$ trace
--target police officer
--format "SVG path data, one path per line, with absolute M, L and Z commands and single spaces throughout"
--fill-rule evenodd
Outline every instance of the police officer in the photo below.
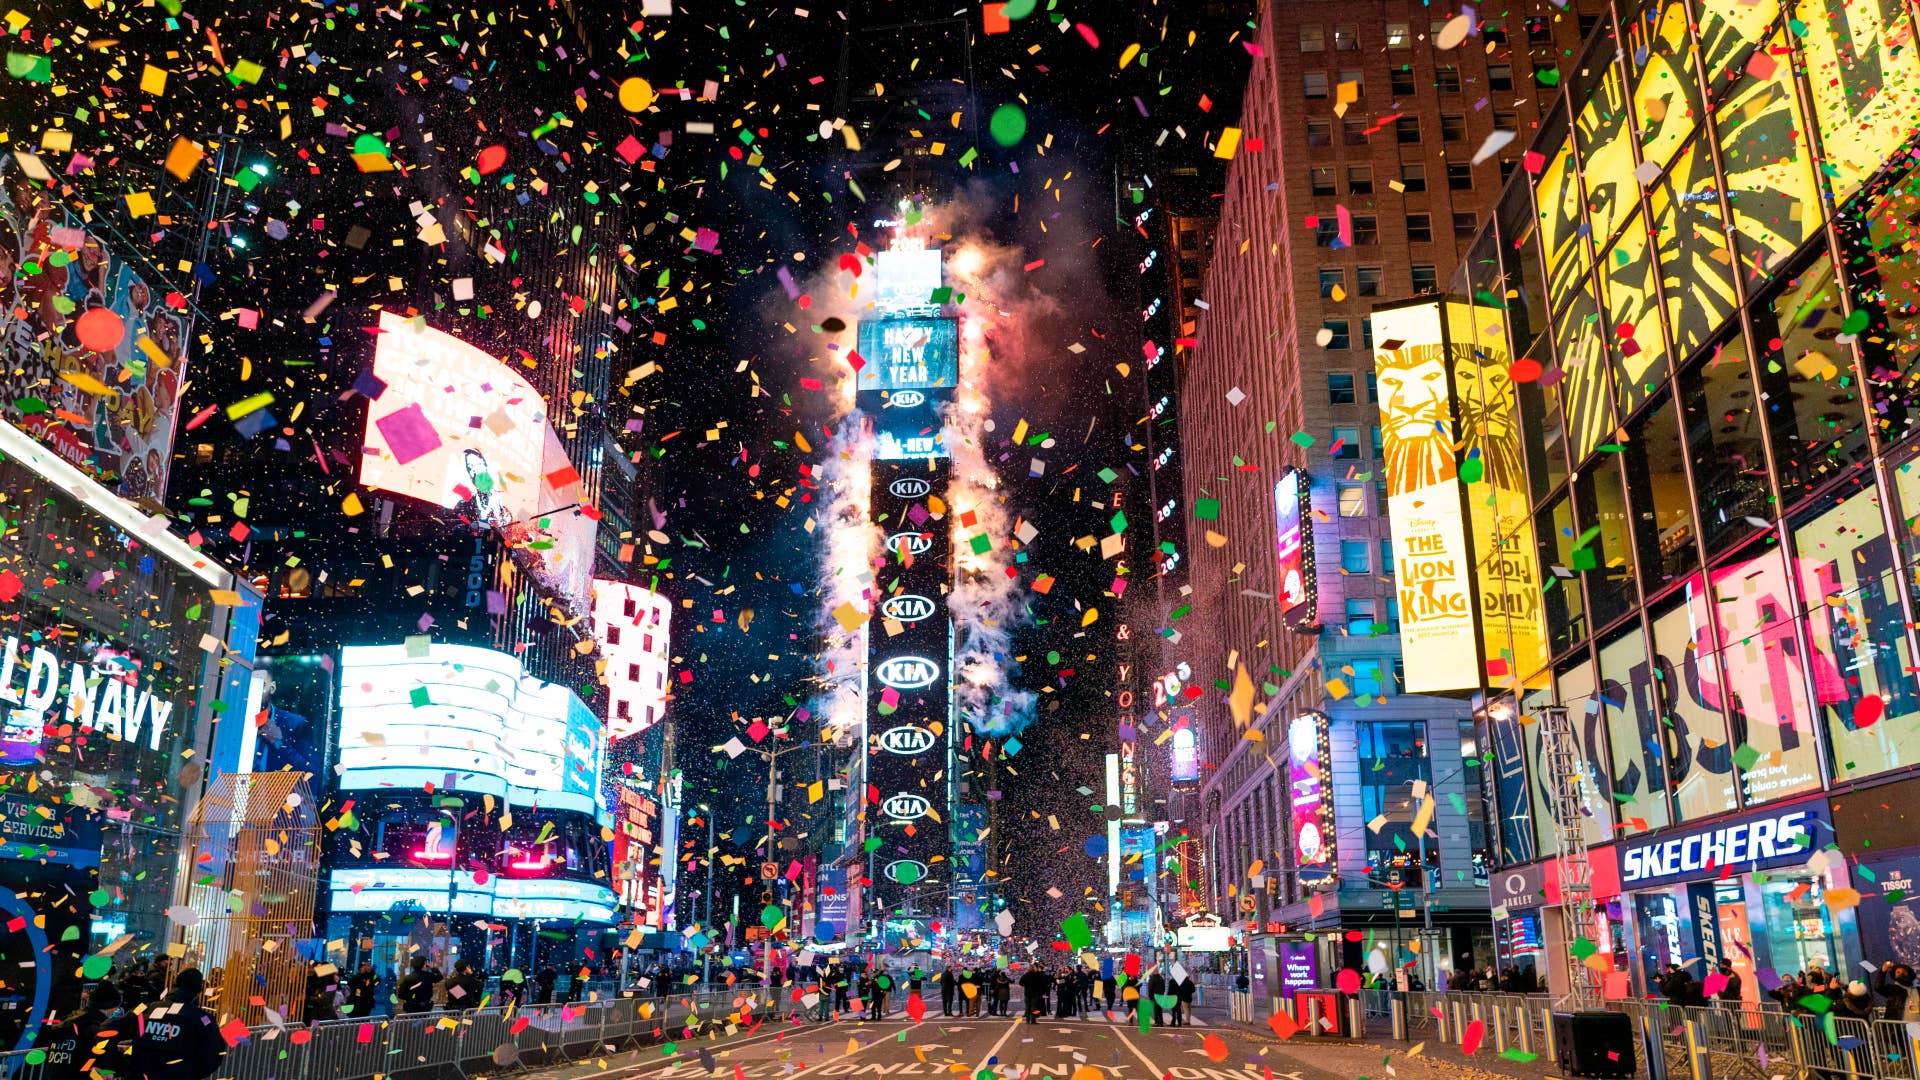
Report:
M 213 1016 L 198 1003 L 204 980 L 197 966 L 181 969 L 165 1002 L 149 1010 L 133 1047 L 133 1074 L 143 1080 L 203 1080 L 219 1070 L 228 1049 Z

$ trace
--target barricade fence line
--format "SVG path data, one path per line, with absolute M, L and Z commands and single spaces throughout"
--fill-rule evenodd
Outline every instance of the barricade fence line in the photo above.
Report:
M 1679 1006 L 1660 1000 L 1629 999 L 1604 1001 L 1597 1008 L 1628 1015 L 1640 1047 L 1634 1056 L 1638 1075 L 1655 1080 L 1920 1080 L 1920 1023 L 1785 1010 L 1775 1003 L 1714 1003 L 1702 1006 Z M 1548 996 L 1369 989 L 1360 992 L 1357 1011 L 1367 1038 L 1382 1039 L 1394 1033 L 1396 1004 L 1404 1011 L 1405 1041 L 1460 1044 L 1473 1023 L 1480 1022 L 1482 1053 L 1539 1055 L 1550 1059 L 1554 1051 L 1553 1006 Z

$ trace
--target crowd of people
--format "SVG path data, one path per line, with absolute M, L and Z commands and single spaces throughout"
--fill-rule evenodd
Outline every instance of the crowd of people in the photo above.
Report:
M 1470 992 L 1528 994 L 1538 992 L 1541 988 L 1534 968 L 1526 965 L 1479 969 L 1468 963 L 1454 972 L 1448 979 L 1444 988 L 1456 992 Z M 1419 990 L 1425 987 L 1409 985 L 1409 989 Z
M 117 980 L 105 979 L 87 985 L 78 1011 L 43 1026 L 35 1044 L 44 1054 L 40 1080 L 80 1080 L 97 1074 L 151 1080 L 202 1080 L 217 1071 L 225 1058 L 227 1046 L 214 1016 L 200 1003 L 207 981 L 197 966 L 186 966 L 175 972 L 165 957 L 136 965 Z
M 855 1016 L 862 1021 L 887 1019 L 915 994 L 931 1006 L 930 991 L 938 989 L 942 1017 L 1011 1016 L 1013 989 L 1021 988 L 1024 1017 L 1032 1024 L 1044 1017 L 1067 1019 L 1123 1008 L 1132 1017 L 1138 1001 L 1129 1001 L 1111 971 L 1097 971 L 1070 964 L 1033 964 L 1017 977 L 1004 967 L 949 963 L 935 975 L 916 964 L 899 971 L 870 966 L 858 968 L 834 958 L 802 976 L 802 985 L 815 995 L 811 1015 L 818 1020 Z M 1198 990 L 1192 978 L 1182 971 L 1179 979 L 1156 968 L 1146 978 L 1144 991 L 1156 1025 L 1185 1025 Z M 1164 1006 L 1160 999 L 1171 999 L 1171 1007 Z

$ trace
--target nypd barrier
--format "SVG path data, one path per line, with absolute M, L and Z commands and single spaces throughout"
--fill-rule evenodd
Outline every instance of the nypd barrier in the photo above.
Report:
M 1607 1000 L 1600 1008 L 1627 1014 L 1633 1021 L 1636 1075 L 1651 1080 L 1778 1080 L 1920 1080 L 1920 1024 L 1789 1013 L 1773 1005 L 1678 1007 L 1656 999 Z M 1360 999 L 1367 1040 L 1460 1045 L 1476 1020 L 1481 1024 L 1479 1055 L 1497 1056 L 1510 1051 L 1540 1055 L 1550 1072 L 1556 1072 L 1550 1000 L 1544 995 L 1403 992 L 1366 989 Z

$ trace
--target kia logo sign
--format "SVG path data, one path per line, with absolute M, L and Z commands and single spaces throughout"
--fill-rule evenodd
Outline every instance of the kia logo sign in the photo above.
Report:
M 903 531 L 892 535 L 888 541 L 888 549 L 892 551 L 904 550 L 906 554 L 917 556 L 924 554 L 931 549 L 933 542 L 929 534 Z
M 905 725 L 888 730 L 879 736 L 879 745 L 884 750 L 897 755 L 913 756 L 926 752 L 934 747 L 937 737 L 929 729 L 913 725 Z
M 894 481 L 889 487 L 891 494 L 900 498 L 915 499 L 923 497 L 931 493 L 932 485 L 928 480 L 918 477 L 906 477 Z
M 912 885 L 924 880 L 928 872 L 927 864 L 911 859 L 904 859 L 891 862 L 884 867 L 883 872 L 888 879 L 901 884 Z
M 921 657 L 908 655 L 889 658 L 877 666 L 876 673 L 882 684 L 897 690 L 913 690 L 928 687 L 940 677 L 940 667 L 931 660 Z
M 927 799 L 917 794 L 901 793 L 888 797 L 882 804 L 882 812 L 891 819 L 909 820 L 925 816 L 931 809 L 931 804 Z
M 885 599 L 881 605 L 881 612 L 884 617 L 907 623 L 913 623 L 929 618 L 935 613 L 936 603 L 927 597 L 916 594 L 901 594 Z
M 917 407 L 925 403 L 925 395 L 920 390 L 896 390 L 889 399 L 889 407 L 902 408 L 908 408 Z

